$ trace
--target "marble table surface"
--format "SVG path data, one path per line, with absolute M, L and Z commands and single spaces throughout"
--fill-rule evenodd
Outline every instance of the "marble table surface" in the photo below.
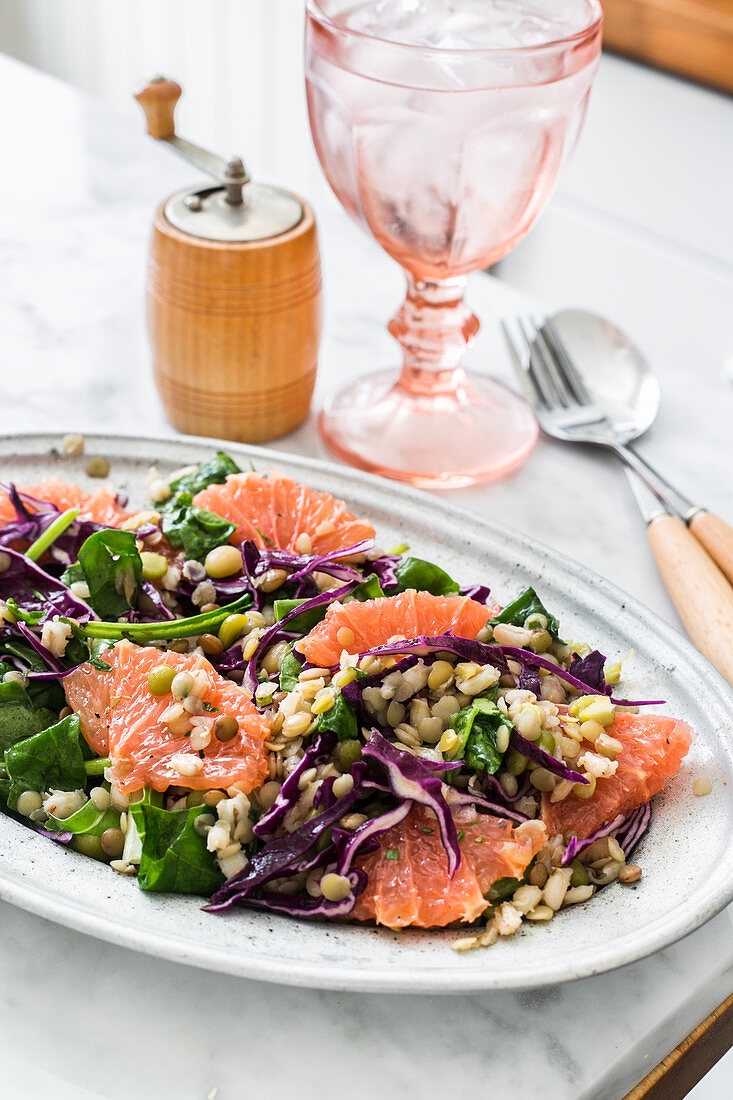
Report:
M 147 1097 L 203 1100 L 216 1085 L 221 1100 L 264 1091 L 271 1097 L 323 1098 L 468 1095 L 479 1089 L 572 1100 L 617 1100 L 733 990 L 733 909 L 724 912 L 686 940 L 643 962 L 614 973 L 535 993 L 443 998 L 341 994 L 282 988 L 199 971 L 135 954 L 46 922 L 3 903 L 0 907 L 0 1038 L 5 1096 L 26 1096 L 43 1087 L 57 1099 Z M 474 366 L 510 380 L 510 369 L 498 336 L 496 318 L 536 304 L 580 305 L 606 312 L 638 338 L 661 376 L 665 400 L 657 423 L 641 446 L 674 482 L 729 518 L 733 513 L 730 428 L 733 412 L 733 245 L 728 207 L 733 101 L 615 59 L 604 58 L 584 138 L 564 183 L 533 233 L 500 268 L 500 280 L 476 274 L 470 282 L 470 301 L 485 323 L 470 356 Z M 8 450 L 7 432 L 53 429 L 171 435 L 153 390 L 141 303 L 148 228 L 153 206 L 167 193 L 194 180 L 196 173 L 143 137 L 134 122 L 17 63 L 1 60 L 0 87 L 5 104 L 3 172 L 0 176 L 0 430 Z M 525 468 L 501 483 L 452 493 L 451 500 L 527 532 L 605 574 L 678 627 L 646 546 L 644 530 L 619 468 L 601 454 L 579 454 L 542 440 Z M 401 274 L 339 211 L 325 188 L 313 197 L 321 225 L 327 304 L 326 326 L 316 402 L 339 381 L 396 357 L 383 323 L 401 301 Z M 276 445 L 296 453 L 325 456 L 313 419 Z

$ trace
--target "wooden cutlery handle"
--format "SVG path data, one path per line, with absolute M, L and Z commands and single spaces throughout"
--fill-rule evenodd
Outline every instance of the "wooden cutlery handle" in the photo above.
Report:
M 729 579 L 733 584 L 733 529 L 715 514 L 704 511 L 695 514 L 689 525 L 690 529 Z
M 652 521 L 648 529 L 648 540 L 668 592 L 696 648 L 704 655 L 733 686 L 733 589 L 724 575 L 682 521 L 676 517 L 666 515 Z

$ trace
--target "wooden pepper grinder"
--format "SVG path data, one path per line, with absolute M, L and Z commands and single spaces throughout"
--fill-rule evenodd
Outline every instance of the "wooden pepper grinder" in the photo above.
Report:
M 160 77 L 149 82 L 134 95 L 145 111 L 148 134 L 171 145 L 179 154 L 214 178 L 216 185 L 180 191 L 167 198 L 155 212 L 147 278 L 147 311 L 156 385 L 170 422 L 182 432 L 253 442 L 272 439 L 295 429 L 307 416 L 314 388 L 322 317 L 321 273 L 316 225 L 312 209 L 298 196 L 275 187 L 251 182 L 239 156 L 226 161 L 175 135 L 174 112 L 182 90 L 176 82 Z

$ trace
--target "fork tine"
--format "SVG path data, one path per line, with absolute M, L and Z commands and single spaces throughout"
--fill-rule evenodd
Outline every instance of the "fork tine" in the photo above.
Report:
M 520 353 L 505 321 L 501 320 L 500 324 L 504 335 L 506 344 L 514 367 L 515 373 L 526 398 L 531 407 L 536 408 L 537 404 L 544 404 L 544 398 L 531 372 L 524 364 Z
M 535 342 L 539 356 L 547 373 L 551 379 L 555 389 L 559 396 L 559 402 L 566 408 L 575 403 L 575 397 L 567 385 L 560 371 L 553 351 L 546 339 L 542 329 L 542 325 L 533 320 L 535 331 Z
M 533 380 L 542 394 L 544 402 L 549 410 L 561 406 L 566 406 L 567 402 L 551 367 L 551 356 L 547 356 L 541 348 L 537 339 L 537 328 L 533 321 L 528 319 L 526 323 L 522 318 L 518 318 L 519 327 L 528 349 L 529 361 L 529 367 Z M 530 324 L 534 330 L 534 337 L 529 330 Z
M 556 360 L 557 368 L 565 383 L 577 401 L 584 406 L 592 403 L 592 399 L 583 382 L 582 378 L 561 338 L 552 318 L 547 317 L 543 326 L 543 335 L 546 342 L 551 348 Z

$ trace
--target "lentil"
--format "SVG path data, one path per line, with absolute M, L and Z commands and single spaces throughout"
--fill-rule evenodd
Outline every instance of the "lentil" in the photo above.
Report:
M 110 469 L 110 465 L 107 459 L 98 455 L 97 457 L 90 458 L 86 466 L 86 475 L 93 478 L 105 478 L 109 475 Z
M 215 720 L 214 727 L 214 734 L 217 740 L 223 743 L 227 743 L 235 738 L 239 731 L 239 724 L 236 718 L 230 715 L 222 715 Z

